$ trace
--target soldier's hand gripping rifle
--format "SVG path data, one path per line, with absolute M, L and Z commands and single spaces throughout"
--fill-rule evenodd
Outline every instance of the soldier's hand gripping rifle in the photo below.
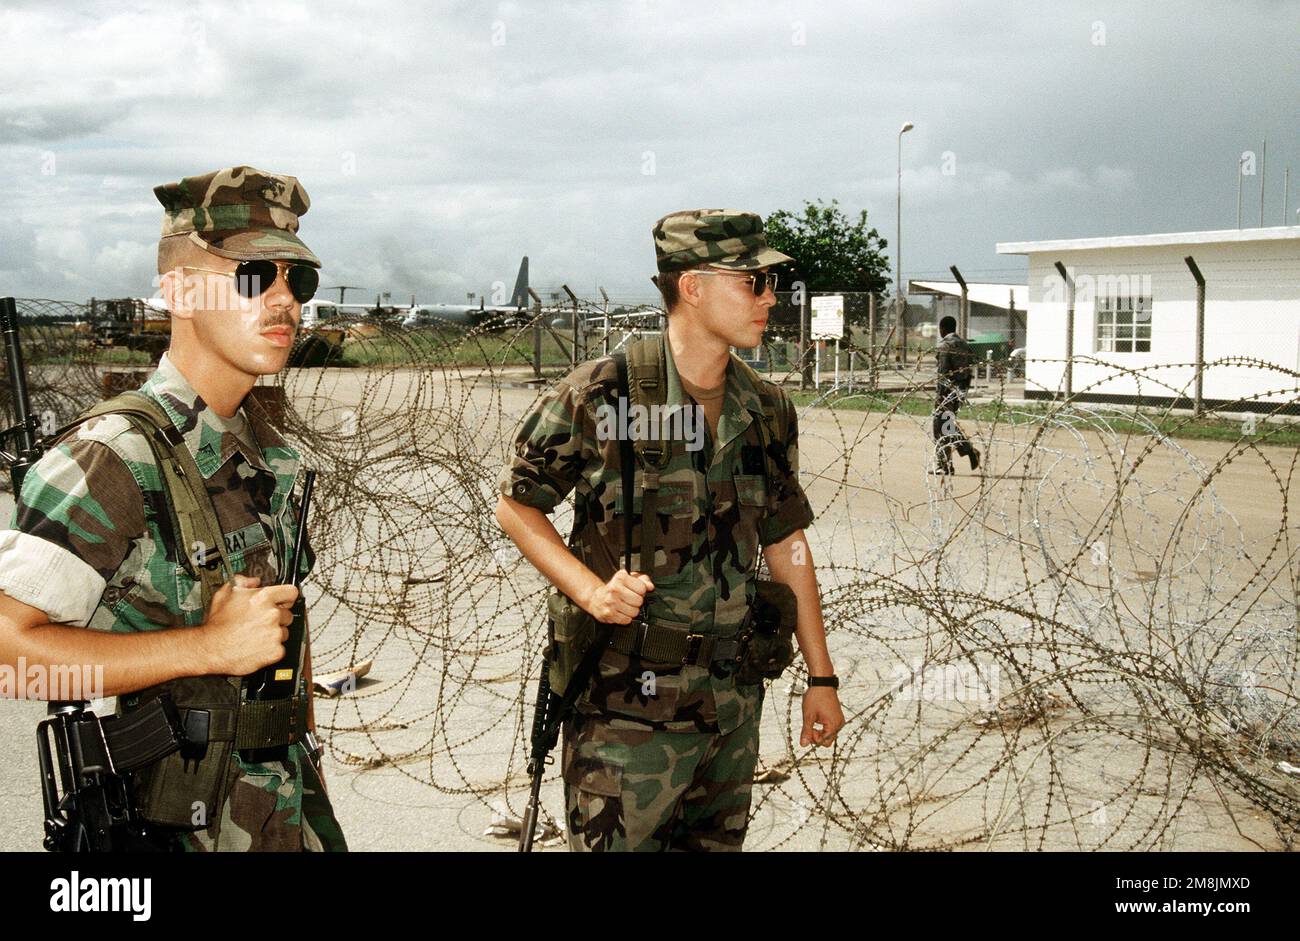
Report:
M 140 848 L 147 829 L 133 811 L 129 772 L 179 748 L 182 735 L 177 709 L 165 695 L 154 708 L 131 719 L 97 716 L 86 701 L 51 701 L 48 706 L 49 717 L 39 724 L 37 738 L 44 816 L 44 848 L 55 852 L 106 851 Z M 10 447 L 0 448 L 0 456 L 9 466 L 16 502 L 27 470 L 39 460 L 45 449 L 31 410 L 15 299 L 0 297 L 0 333 L 3 337 L 11 405 L 17 424 L 0 433 L 0 440 Z
M 543 660 L 535 704 L 527 772 L 531 778 L 530 797 L 523 816 L 518 850 L 522 852 L 531 852 L 539 811 L 540 789 L 549 754 L 557 744 L 561 728 L 577 700 L 585 691 L 598 666 L 601 656 L 610 644 L 615 625 L 598 622 L 596 637 L 580 659 L 561 696 L 551 689 L 547 661 Z M 632 572 L 632 514 L 635 474 L 634 453 L 631 441 L 624 432 L 619 444 L 622 485 L 625 497 L 624 534 L 625 538 L 624 567 L 628 572 Z M 621 351 L 614 356 L 617 369 L 619 395 L 625 400 L 630 398 L 626 355 Z

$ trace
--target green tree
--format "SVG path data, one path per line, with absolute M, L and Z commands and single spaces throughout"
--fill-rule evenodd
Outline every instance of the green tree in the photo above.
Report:
M 889 286 L 890 263 L 881 251 L 888 245 L 874 228 L 869 228 L 867 210 L 862 210 L 855 223 L 844 213 L 835 198 L 828 205 L 819 199 L 816 203 L 806 201 L 801 214 L 781 209 L 769 215 L 765 222 L 765 231 L 769 245 L 795 258 L 795 280 L 803 282 L 807 290 L 819 292 L 843 291 L 885 293 Z

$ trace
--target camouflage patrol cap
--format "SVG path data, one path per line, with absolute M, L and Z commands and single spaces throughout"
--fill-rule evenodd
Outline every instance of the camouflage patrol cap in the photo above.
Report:
M 653 230 L 658 270 L 665 272 L 678 271 L 706 265 L 745 270 L 755 269 L 794 261 L 791 257 L 768 247 L 761 217 L 754 213 L 725 209 L 695 209 L 670 213 L 659 220 Z
M 202 247 L 220 256 L 237 260 L 294 259 L 319 267 L 320 261 L 297 235 L 299 217 L 307 212 L 310 202 L 305 190 L 295 177 L 269 173 L 245 165 L 215 171 L 155 187 L 154 192 L 165 211 L 162 227 L 162 237 L 187 234 Z

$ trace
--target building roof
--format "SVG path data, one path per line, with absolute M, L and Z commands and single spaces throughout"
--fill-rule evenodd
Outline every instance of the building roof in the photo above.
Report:
M 1300 226 L 1277 226 L 1273 227 L 1214 230 L 1146 235 L 997 243 L 995 248 L 999 254 L 1021 254 L 1119 248 L 1127 248 L 1300 239 Z
M 1028 284 L 977 282 L 968 282 L 968 300 L 973 304 L 979 304 L 1006 310 L 1013 294 L 1016 310 L 1026 311 L 1028 303 Z M 908 295 L 936 295 L 961 297 L 961 286 L 956 281 L 934 281 L 908 280 Z

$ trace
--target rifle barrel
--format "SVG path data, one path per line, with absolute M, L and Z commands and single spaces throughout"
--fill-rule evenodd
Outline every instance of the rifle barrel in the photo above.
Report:
M 530 758 L 527 770 L 531 777 L 530 796 L 521 823 L 520 843 L 517 849 L 521 852 L 531 852 L 539 812 L 540 790 L 545 768 L 547 754 L 550 749 L 550 724 L 554 718 L 551 713 L 555 706 L 550 687 L 548 666 L 544 659 L 537 688 L 537 696 L 530 739 Z
M 16 435 L 16 446 L 13 455 L 5 454 L 5 459 L 10 461 L 9 467 L 16 501 L 27 469 L 39 459 L 40 452 L 35 433 L 35 423 L 32 417 L 19 329 L 19 316 L 14 297 L 2 297 L 0 301 L 0 333 L 3 339 L 13 408 L 16 421 L 15 427 L 8 432 Z

